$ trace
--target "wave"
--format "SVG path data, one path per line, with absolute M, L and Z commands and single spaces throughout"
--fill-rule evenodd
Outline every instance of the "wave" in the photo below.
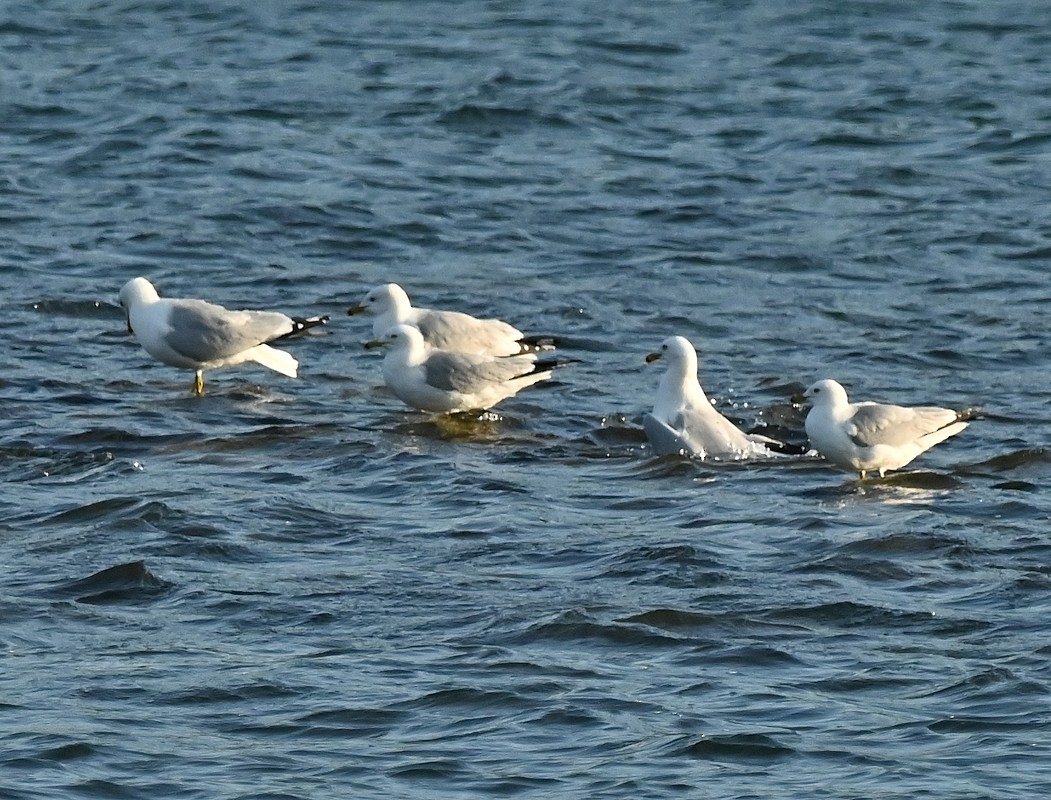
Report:
M 95 605 L 110 604 L 140 604 L 154 601 L 169 589 L 170 585 L 149 570 L 144 561 L 135 561 L 106 568 L 83 578 L 63 583 L 48 590 L 48 595 L 59 598 L 69 598 L 79 603 Z

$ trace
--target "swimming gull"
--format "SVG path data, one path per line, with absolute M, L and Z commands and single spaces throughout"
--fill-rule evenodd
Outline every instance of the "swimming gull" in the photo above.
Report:
M 348 315 L 364 313 L 376 315 L 373 324 L 373 336 L 376 340 L 396 324 L 402 323 L 416 327 L 421 331 L 427 344 L 441 350 L 472 353 L 494 356 L 510 356 L 552 349 L 555 341 L 550 337 L 528 336 L 508 323 L 495 319 L 480 319 L 461 312 L 412 307 L 406 293 L 398 284 L 388 283 L 371 289 L 358 304 L 348 309 Z
M 706 396 L 697 377 L 698 363 L 696 350 L 689 340 L 681 336 L 672 336 L 664 340 L 659 350 L 645 356 L 647 364 L 659 359 L 667 360 L 667 368 L 660 382 L 654 407 L 643 419 L 644 430 L 657 455 L 684 453 L 690 456 L 739 459 L 751 456 L 769 456 L 790 447 L 769 437 L 743 432 L 716 410 Z
M 563 360 L 539 360 L 533 355 L 497 357 L 471 353 L 445 351 L 427 345 L 419 329 L 406 324 L 396 324 L 378 339 L 367 342 L 366 348 L 389 347 L 383 363 L 383 372 L 386 385 L 407 405 L 422 410 L 446 413 L 488 409 L 530 385 L 551 377 L 553 370 L 570 362 Z
M 869 471 L 876 470 L 882 478 L 886 471 L 903 467 L 929 448 L 966 429 L 971 411 L 961 412 L 939 407 L 906 407 L 869 402 L 850 403 L 845 389 L 835 380 L 825 379 L 814 383 L 803 395 L 812 400 L 813 406 L 806 417 L 805 428 L 811 444 L 825 459 L 842 468 L 856 470 L 863 481 Z
M 120 304 L 126 312 L 129 332 L 133 333 L 147 353 L 166 365 L 195 370 L 194 393 L 199 396 L 203 393 L 203 371 L 253 361 L 290 377 L 297 377 L 298 362 L 289 354 L 268 345 L 325 323 L 329 317 L 295 318 L 277 312 L 246 310 L 231 310 L 202 300 L 160 298 L 154 286 L 146 278 L 138 277 L 127 282 L 119 293 Z

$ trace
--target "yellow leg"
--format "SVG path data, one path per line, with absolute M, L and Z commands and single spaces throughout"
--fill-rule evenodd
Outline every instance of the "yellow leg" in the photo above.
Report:
M 860 480 L 864 481 L 866 478 L 867 474 L 867 470 L 860 470 Z
M 199 370 L 196 372 L 194 386 L 194 392 L 196 396 L 201 396 L 203 393 L 203 372 Z

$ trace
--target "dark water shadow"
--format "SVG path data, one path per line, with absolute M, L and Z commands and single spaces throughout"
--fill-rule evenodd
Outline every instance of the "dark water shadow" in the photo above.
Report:
M 866 499 L 873 500 L 893 500 L 920 499 L 931 496 L 935 492 L 955 491 L 965 488 L 967 484 L 952 475 L 927 471 L 913 471 L 866 479 L 853 478 L 842 483 L 807 489 L 799 493 L 802 497 L 811 497 L 824 500 Z
M 83 578 L 63 583 L 49 590 L 47 594 L 59 598 L 69 598 L 79 603 L 95 605 L 112 604 L 135 604 L 152 601 L 167 591 L 170 585 L 151 572 L 143 561 L 136 561 L 109 567 Z

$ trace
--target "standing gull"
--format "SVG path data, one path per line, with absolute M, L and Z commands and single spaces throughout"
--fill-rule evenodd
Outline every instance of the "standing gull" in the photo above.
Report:
M 329 317 L 294 318 L 275 312 L 247 310 L 232 310 L 200 300 L 160 298 L 154 286 L 142 276 L 127 282 L 120 291 L 119 300 L 127 315 L 128 327 L 149 354 L 166 365 L 195 370 L 194 393 L 199 396 L 203 393 L 203 371 L 253 361 L 290 377 L 297 377 L 298 362 L 289 354 L 268 345 L 325 323 Z
M 887 470 L 904 467 L 923 452 L 967 428 L 967 413 L 936 407 L 906 407 L 868 402 L 850 403 L 845 389 L 836 381 L 827 378 L 814 383 L 803 395 L 812 400 L 813 406 L 806 417 L 805 428 L 812 445 L 824 458 L 842 468 L 856 470 L 864 481 L 868 471 L 877 470 L 881 478 Z
M 422 410 L 445 413 L 488 409 L 530 385 L 551 377 L 553 369 L 570 362 L 555 360 L 538 360 L 532 355 L 497 357 L 468 353 L 439 350 L 426 344 L 420 331 L 411 325 L 397 324 L 378 339 L 367 342 L 366 348 L 389 347 L 383 363 L 383 372 L 386 385 L 407 405 Z
M 660 350 L 646 355 L 647 364 L 659 359 L 667 360 L 667 368 L 661 379 L 653 411 L 643 418 L 645 433 L 658 456 L 683 452 L 691 456 L 738 459 L 750 456 L 770 456 L 789 447 L 785 444 L 761 435 L 744 433 L 714 408 L 702 389 L 697 376 L 698 364 L 696 350 L 689 340 L 681 336 L 671 336 L 662 343 Z
M 435 349 L 495 356 L 515 356 L 553 348 L 553 340 L 549 337 L 529 337 L 508 323 L 495 319 L 481 319 L 459 312 L 412 307 L 405 291 L 396 283 L 389 283 L 374 288 L 367 293 L 359 304 L 348 309 L 348 315 L 367 313 L 375 315 L 373 323 L 373 336 L 378 339 L 396 324 L 408 324 L 420 330 L 426 343 Z

